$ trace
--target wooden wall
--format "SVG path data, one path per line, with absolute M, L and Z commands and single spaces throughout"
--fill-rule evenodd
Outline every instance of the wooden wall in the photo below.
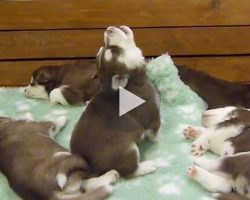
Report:
M 0 1 L 0 85 L 26 85 L 30 80 L 31 74 L 34 69 L 45 64 L 58 64 L 82 58 L 93 58 L 103 42 L 103 31 L 110 25 L 130 25 L 134 30 L 137 43 L 146 56 L 158 56 L 167 51 L 172 56 L 177 64 L 185 64 L 221 78 L 232 81 L 250 81 L 250 0 L 244 0 L 123 0 L 61 0 L 13 1 Z

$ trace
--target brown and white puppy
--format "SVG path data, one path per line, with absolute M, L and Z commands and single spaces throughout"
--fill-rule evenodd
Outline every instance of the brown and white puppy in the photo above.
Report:
M 118 173 L 114 170 L 108 172 L 102 176 L 94 178 L 91 178 L 88 166 L 84 159 L 67 151 L 67 150 L 56 143 L 52 138 L 65 124 L 67 118 L 63 117 L 60 117 L 54 122 L 47 121 L 39 122 L 28 120 L 16 120 L 4 117 L 0 117 L 0 170 L 7 178 L 11 187 L 19 196 L 25 200 L 61 200 L 65 199 L 72 200 L 78 200 L 82 199 L 89 200 L 99 200 L 104 199 L 112 192 L 112 187 L 110 184 L 115 182 L 118 177 Z M 81 187 L 85 190 L 83 194 Z
M 218 108 L 228 106 L 238 106 L 248 108 L 250 108 L 250 84 L 234 83 L 219 79 L 211 76 L 202 72 L 189 68 L 185 66 L 177 66 L 179 71 L 180 79 L 186 84 L 204 100 L 208 105 L 208 109 Z
M 205 157 L 199 157 L 194 159 L 194 164 L 188 168 L 188 176 L 199 183 L 210 192 L 219 193 L 215 195 L 215 198 L 219 200 L 248 200 L 250 197 L 250 152 L 244 152 L 242 153 L 238 153 L 234 155 L 222 157 L 216 160 L 204 158 Z
M 51 103 L 57 103 L 65 105 L 75 105 L 82 104 L 89 100 L 99 91 L 100 85 L 99 81 L 96 77 L 96 66 L 95 62 L 81 60 L 83 61 L 78 61 L 72 64 L 66 64 L 59 66 L 43 66 L 37 69 L 33 72 L 31 82 L 29 86 L 25 90 L 25 96 L 32 98 L 38 98 L 43 99 L 50 100 Z
M 76 125 L 73 132 L 71 140 L 71 151 L 81 156 L 87 160 L 90 164 L 92 169 L 98 174 L 103 173 L 111 169 L 115 169 L 123 176 L 138 176 L 153 172 L 156 168 L 153 161 L 145 161 L 139 164 L 140 156 L 136 143 L 142 136 L 144 131 L 148 140 L 155 140 L 160 126 L 159 101 L 158 95 L 153 85 L 146 74 L 145 63 L 141 50 L 135 44 L 132 30 L 128 27 L 122 25 L 120 28 L 114 27 L 110 27 L 105 31 L 104 38 L 105 46 L 100 49 L 97 57 L 98 77 L 102 85 L 101 90 L 89 104 Z M 119 87 L 122 87 L 145 100 L 146 102 L 133 110 L 119 117 Z
M 184 130 L 184 134 L 187 139 L 191 139 L 195 140 L 192 144 L 192 149 L 191 151 L 193 155 L 198 156 L 202 155 L 209 149 L 213 152 L 222 156 L 235 154 L 236 153 L 250 151 L 250 110 L 234 107 L 229 107 L 214 109 L 205 111 L 203 114 L 202 120 L 205 127 L 200 127 L 190 126 Z

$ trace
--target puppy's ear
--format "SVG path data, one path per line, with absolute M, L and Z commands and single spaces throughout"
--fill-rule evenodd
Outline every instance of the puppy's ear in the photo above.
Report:
M 52 81 L 56 79 L 57 71 L 56 67 L 47 66 L 49 67 L 41 68 L 41 70 L 36 74 L 36 78 L 35 78 L 38 83 L 46 83 Z
M 118 90 L 120 86 L 121 87 L 125 88 L 126 87 L 128 83 L 129 75 L 119 75 L 117 74 L 112 76 L 112 81 L 111 86 L 113 90 Z
M 37 75 L 36 79 L 38 83 L 44 83 L 48 82 L 52 79 L 49 73 L 45 72 L 41 72 L 41 73 Z

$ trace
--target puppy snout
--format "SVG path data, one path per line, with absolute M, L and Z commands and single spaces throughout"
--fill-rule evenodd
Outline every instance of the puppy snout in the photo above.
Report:
M 108 34 L 112 34 L 114 31 L 116 27 L 112 26 L 108 27 L 106 31 Z
M 129 34 L 130 32 L 130 28 L 127 26 L 124 25 L 119 27 L 125 34 Z

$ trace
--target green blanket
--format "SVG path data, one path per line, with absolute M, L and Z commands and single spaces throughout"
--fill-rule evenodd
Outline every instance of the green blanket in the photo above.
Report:
M 142 140 L 139 144 L 141 154 L 141 160 L 146 160 L 150 159 L 155 160 L 159 167 L 156 172 L 145 176 L 128 180 L 120 180 L 115 186 L 114 194 L 109 199 L 114 200 L 206 200 L 210 199 L 210 194 L 197 184 L 188 178 L 186 174 L 187 167 L 191 164 L 190 143 L 183 138 L 182 130 L 187 124 L 200 125 L 201 114 L 205 109 L 206 106 L 203 101 L 182 82 L 178 76 L 178 72 L 171 59 L 168 55 L 163 55 L 150 61 L 148 65 L 148 74 L 158 89 L 161 95 L 161 118 L 162 124 L 158 143 L 150 143 Z M 47 101 L 31 99 L 27 99 L 24 95 L 23 88 L 14 89 L 6 88 L 0 88 L 0 116 L 8 116 L 17 118 L 21 117 L 28 112 L 32 113 L 36 120 L 41 120 L 54 119 L 61 115 L 66 115 L 68 119 L 68 123 L 64 130 L 59 135 L 57 138 L 58 143 L 68 148 L 69 146 L 70 135 L 73 128 L 84 108 L 80 107 L 66 107 L 59 105 L 52 105 Z M 3 175 L 0 175 L 0 200 L 14 200 L 19 199 L 12 191 L 8 185 L 7 181 Z

